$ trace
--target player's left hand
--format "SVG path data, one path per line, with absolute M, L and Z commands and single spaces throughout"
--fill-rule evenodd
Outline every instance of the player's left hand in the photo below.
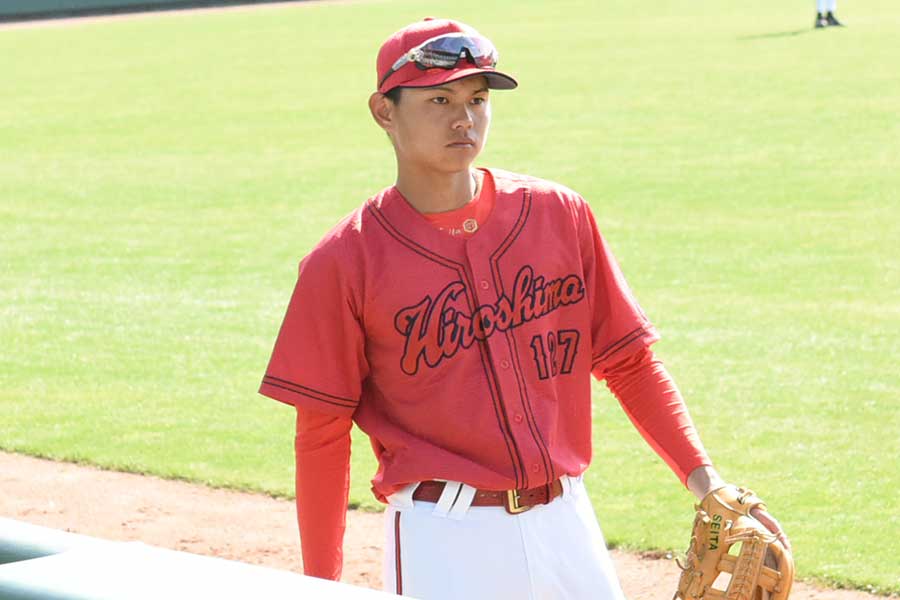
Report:
M 777 538 L 787 551 L 791 551 L 791 544 L 780 524 L 768 511 L 760 508 L 753 508 L 749 513 L 766 527 L 771 533 L 775 534 Z
M 705 592 L 715 590 L 718 596 L 744 600 L 767 599 L 788 600 L 794 574 L 794 565 L 789 540 L 776 519 L 769 513 L 763 500 L 748 489 L 731 485 L 726 485 L 710 492 L 697 505 L 690 545 L 686 553 L 684 564 L 678 563 L 682 570 L 675 596 L 682 600 L 701 600 L 712 596 Z M 727 590 L 719 590 L 713 586 L 724 572 L 730 574 Z M 730 550 L 740 543 L 740 552 L 735 556 Z
M 712 466 L 701 466 L 692 471 L 686 481 L 688 487 L 701 502 L 711 491 L 726 486 L 725 482 Z M 776 536 L 786 550 L 791 551 L 790 542 L 780 524 L 767 510 L 757 507 L 749 512 L 755 518 L 772 533 Z

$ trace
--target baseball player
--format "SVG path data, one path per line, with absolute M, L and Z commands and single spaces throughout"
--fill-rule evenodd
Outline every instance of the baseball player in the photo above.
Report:
M 350 427 L 354 421 L 369 437 L 379 465 L 371 483 L 374 495 L 385 504 L 385 589 L 422 599 L 495 598 L 624 598 L 581 477 L 591 460 L 591 375 L 605 381 L 645 439 L 698 497 L 723 485 L 699 439 L 677 388 L 649 347 L 660 337 L 632 295 L 585 199 L 559 184 L 497 169 L 472 167 L 487 139 L 491 118 L 490 93 L 517 87 L 515 78 L 496 70 L 498 52 L 487 38 L 462 22 L 428 18 L 397 31 L 384 42 L 377 56 L 377 88 L 368 101 L 373 119 L 389 136 L 397 159 L 396 184 L 377 193 L 337 224 L 300 263 L 299 276 L 259 392 L 296 407 L 296 487 L 298 520 L 305 573 L 338 580 L 349 486 Z M 763 513 L 767 526 L 787 541 L 775 520 Z
M 822 28 L 832 26 L 843 26 L 843 23 L 839 21 L 835 15 L 836 5 L 836 0 L 817 0 L 817 13 L 815 23 L 815 28 Z

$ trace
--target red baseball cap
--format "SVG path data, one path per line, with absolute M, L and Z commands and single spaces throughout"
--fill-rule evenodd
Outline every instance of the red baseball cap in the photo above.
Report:
M 460 60 L 455 68 L 422 68 L 412 60 L 391 72 L 399 59 L 425 42 L 446 34 L 462 34 L 483 39 L 491 44 L 473 28 L 463 23 L 452 20 L 427 17 L 421 21 L 409 25 L 392 34 L 381 46 L 377 59 L 377 84 L 379 92 L 384 93 L 396 87 L 430 87 L 471 76 L 482 75 L 487 78 L 489 89 L 515 89 L 518 84 L 513 77 L 495 70 L 493 66 L 478 66 L 466 60 Z

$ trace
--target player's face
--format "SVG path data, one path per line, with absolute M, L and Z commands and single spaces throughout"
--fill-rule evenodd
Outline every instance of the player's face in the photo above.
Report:
M 428 88 L 407 88 L 403 90 L 400 102 L 392 106 L 390 127 L 386 127 L 394 143 L 399 161 L 415 164 L 419 167 L 442 172 L 453 172 L 468 169 L 483 148 L 486 141 L 491 118 L 488 87 L 486 77 L 476 76 Z

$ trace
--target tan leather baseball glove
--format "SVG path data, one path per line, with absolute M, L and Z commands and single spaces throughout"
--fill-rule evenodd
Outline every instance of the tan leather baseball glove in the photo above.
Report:
M 766 527 L 749 513 L 755 507 L 766 508 L 764 502 L 750 490 L 729 485 L 711 492 L 697 505 L 691 540 L 684 565 L 679 562 L 682 572 L 674 598 L 685 600 L 787 600 L 793 582 L 794 568 L 791 554 Z

